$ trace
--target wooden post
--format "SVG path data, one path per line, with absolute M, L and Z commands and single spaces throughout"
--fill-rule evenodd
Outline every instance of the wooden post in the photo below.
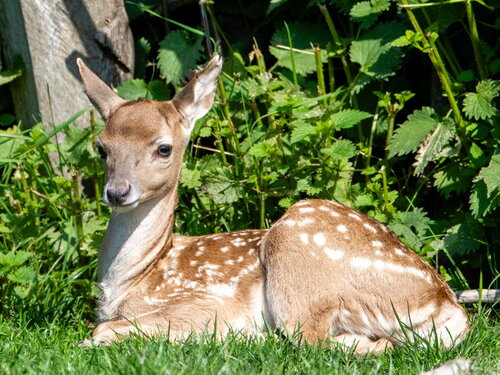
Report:
M 123 0 L 0 0 L 0 40 L 5 60 L 4 69 L 10 69 L 15 55 L 21 55 L 27 71 L 10 84 L 16 115 L 24 125 L 30 126 L 40 121 L 49 129 L 67 120 L 78 111 L 90 105 L 84 92 L 76 64 L 76 58 L 81 57 L 91 69 L 97 72 L 106 83 L 116 85 L 125 80 L 132 78 L 134 63 L 134 45 Z M 76 123 L 80 128 L 89 124 L 89 115 L 79 118 Z

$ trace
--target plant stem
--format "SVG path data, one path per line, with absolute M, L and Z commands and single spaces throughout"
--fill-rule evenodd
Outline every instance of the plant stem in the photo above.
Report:
M 436 72 L 441 82 L 454 115 L 455 121 L 457 125 L 457 132 L 463 144 L 465 140 L 465 124 L 458 105 L 451 87 L 451 82 L 445 66 L 441 58 L 437 47 L 431 38 L 428 39 L 426 34 L 419 25 L 418 21 L 410 8 L 405 8 L 409 18 L 414 28 L 421 37 L 423 44 L 424 50 L 426 50 Z M 403 4 L 408 5 L 408 0 L 401 0 Z
M 351 91 L 353 86 L 353 80 L 349 65 L 349 63 L 345 54 L 346 46 L 344 41 L 340 38 L 332 19 L 328 10 L 325 5 L 320 4 L 319 8 L 324 17 L 333 39 L 335 44 L 340 47 L 342 47 L 342 53 L 340 57 L 347 81 L 349 85 L 349 91 Z M 358 123 L 357 126 L 358 135 L 360 142 L 360 147 L 364 148 L 365 139 L 361 123 Z M 357 99 L 355 95 L 351 95 L 353 107 L 357 110 L 359 107 Z
M 253 51 L 255 58 L 256 58 L 260 73 L 262 74 L 266 73 L 267 69 L 266 68 L 264 57 L 261 51 L 255 38 L 254 37 Z
M 93 178 L 93 182 L 95 198 L 97 218 L 102 218 L 101 197 L 101 190 L 99 182 L 99 177 L 97 172 L 98 170 L 98 166 L 96 160 L 92 158 L 92 165 L 94 173 Z M 95 115 L 93 108 L 90 112 L 90 126 L 92 134 L 92 142 L 95 143 L 94 135 L 96 134 Z
M 323 69 L 323 64 L 321 56 L 321 50 L 320 48 L 316 46 L 312 46 L 314 53 L 315 58 L 316 70 L 318 86 L 318 93 L 320 96 L 326 94 L 326 90 Z M 325 97 L 323 100 L 322 98 L 323 107 L 327 107 L 328 105 L 327 100 Z
M 298 83 L 297 78 L 295 61 L 294 56 L 292 40 L 288 25 L 286 24 L 288 23 L 284 22 L 287 33 L 288 41 L 290 49 L 290 55 L 292 70 L 293 80 L 295 85 L 299 84 Z
M 389 113 L 388 114 L 388 127 L 386 135 L 386 142 L 385 146 L 386 150 L 387 150 L 389 143 L 390 139 L 391 140 L 394 128 L 395 120 L 396 116 L 396 112 L 391 112 Z
M 221 104 L 224 114 L 224 115 L 230 126 L 232 135 L 234 149 L 236 154 L 238 155 L 238 159 L 240 160 L 242 159 L 242 155 L 236 129 L 232 120 L 225 89 L 221 76 L 219 76 L 218 81 L 218 85 L 220 98 L 223 104 Z
M 327 50 L 328 56 L 327 60 L 328 64 L 329 85 L 329 92 L 333 92 L 335 89 L 335 79 L 333 61 L 331 57 L 330 58 L 330 54 L 332 47 L 330 43 L 327 46 Z
M 73 202 L 75 206 L 76 210 L 75 214 L 76 224 L 77 239 L 80 244 L 83 238 L 83 227 L 82 210 L 82 206 L 80 186 L 78 172 L 75 168 L 71 173 L 72 178 L 73 196 Z
M 469 27 L 470 37 L 472 44 L 476 62 L 477 67 L 479 74 L 480 79 L 483 80 L 487 78 L 487 74 L 486 67 L 484 63 L 480 47 L 480 41 L 474 14 L 472 7 L 472 1 L 468 0 L 466 2 L 466 9 L 468 25 Z

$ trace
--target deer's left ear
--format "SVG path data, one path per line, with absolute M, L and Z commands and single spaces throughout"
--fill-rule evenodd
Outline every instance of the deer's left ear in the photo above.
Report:
M 189 132 L 193 128 L 195 121 L 204 116 L 209 111 L 213 104 L 217 85 L 217 79 L 221 71 L 223 60 L 220 55 L 215 55 L 201 72 L 197 73 L 194 78 L 190 81 L 180 93 L 173 98 L 172 102 L 176 107 L 188 120 Z
M 77 62 L 82 79 L 88 96 L 90 100 L 98 110 L 104 119 L 107 120 L 110 115 L 121 105 L 127 102 L 121 98 L 94 73 L 90 70 L 80 58 L 78 58 Z

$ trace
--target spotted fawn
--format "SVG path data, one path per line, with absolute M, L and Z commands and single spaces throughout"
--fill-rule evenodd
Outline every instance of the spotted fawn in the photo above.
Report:
M 102 293 L 98 311 L 98 325 L 87 344 L 109 343 L 133 332 L 151 336 L 167 333 L 172 340 L 207 331 L 222 337 L 232 330 L 257 335 L 272 327 L 311 343 L 352 346 L 357 353 L 379 352 L 397 345 L 416 334 L 437 339 L 446 348 L 462 340 L 469 327 L 467 314 L 456 301 L 454 294 L 433 268 L 399 240 L 387 227 L 367 216 L 334 201 L 306 200 L 294 204 L 270 229 L 248 230 L 191 237 L 174 234 L 173 227 L 182 159 L 196 120 L 205 115 L 213 104 L 222 58 L 216 55 L 171 101 L 123 100 L 78 59 L 78 64 L 88 97 L 107 122 L 97 144 L 103 156 L 107 179 L 103 199 L 113 208 L 106 234 L 98 255 L 98 280 Z

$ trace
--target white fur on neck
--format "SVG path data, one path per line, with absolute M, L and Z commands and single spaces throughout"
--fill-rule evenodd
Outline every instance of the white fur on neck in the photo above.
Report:
M 130 284 L 133 279 L 147 268 L 163 248 L 169 236 L 168 227 L 170 218 L 173 214 L 174 205 L 170 198 L 174 195 L 170 195 L 161 199 L 153 199 L 143 203 L 133 210 L 128 212 L 113 212 L 106 232 L 104 240 L 99 252 L 98 279 L 102 294 L 98 316 L 99 322 L 116 318 L 117 309 L 128 293 Z

